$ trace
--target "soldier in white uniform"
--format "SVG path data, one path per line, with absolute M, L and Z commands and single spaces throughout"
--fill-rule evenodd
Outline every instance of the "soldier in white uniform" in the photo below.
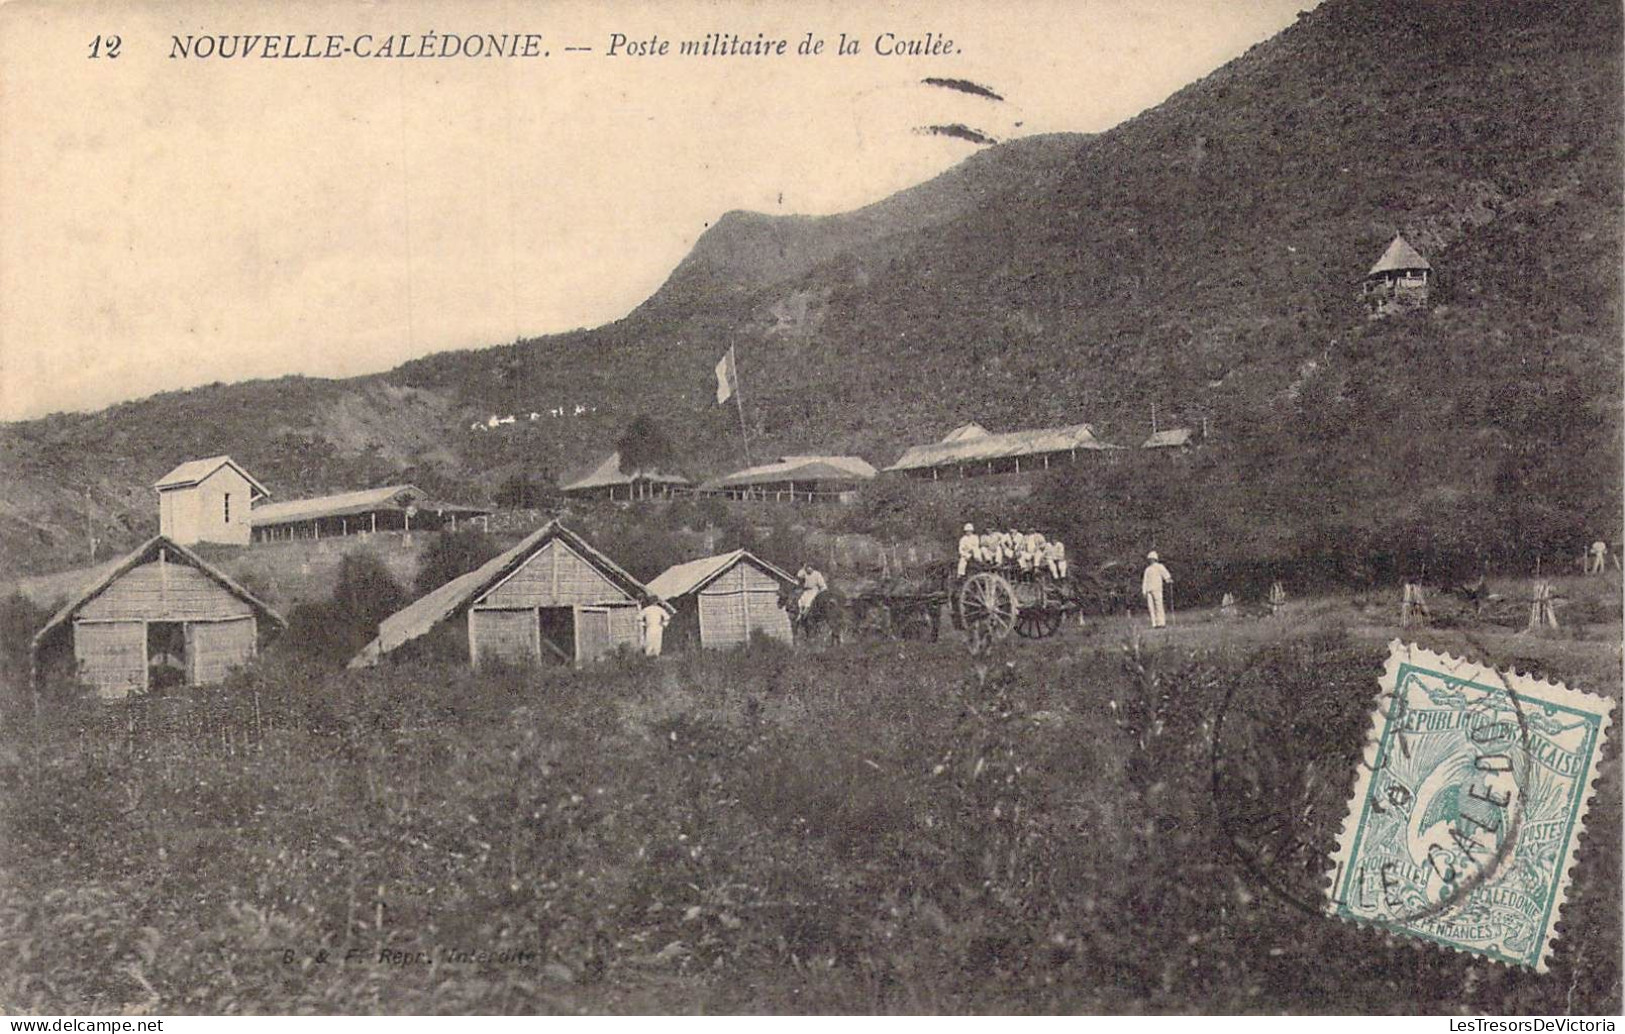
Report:
M 1605 541 L 1598 540 L 1592 544 L 1586 570 L 1587 574 L 1603 574 L 1606 570 L 1608 554 L 1608 547 Z
M 822 573 L 813 567 L 811 563 L 805 563 L 796 574 L 802 590 L 798 599 L 799 617 L 804 620 L 818 595 L 827 589 L 828 585 Z
M 640 619 L 642 623 L 645 655 L 649 657 L 659 657 L 662 651 L 664 630 L 669 622 L 670 616 L 666 609 L 657 602 L 651 602 L 640 610 Z
M 1166 615 L 1164 605 L 1164 590 L 1173 580 L 1169 571 L 1160 561 L 1157 552 L 1153 550 L 1147 556 L 1148 564 L 1142 577 L 1142 591 L 1146 598 L 1152 628 L 1161 628 L 1166 626 Z
M 1025 572 L 1032 572 L 1040 570 L 1045 561 L 1046 551 L 1046 538 L 1042 533 L 1034 532 L 1028 534 L 1023 538 L 1020 556 L 1021 569 Z
M 1067 578 L 1068 572 L 1066 550 L 1063 542 L 1057 538 L 1049 540 L 1045 549 L 1045 561 L 1052 577 L 1059 580 Z
M 981 534 L 980 539 L 980 559 L 982 563 L 992 565 L 997 563 L 999 554 L 998 542 L 999 538 L 998 532 L 988 531 Z
M 963 528 L 963 533 L 958 544 L 958 577 L 964 577 L 971 562 L 979 560 L 981 551 L 980 540 L 976 533 L 972 523 L 966 523 Z

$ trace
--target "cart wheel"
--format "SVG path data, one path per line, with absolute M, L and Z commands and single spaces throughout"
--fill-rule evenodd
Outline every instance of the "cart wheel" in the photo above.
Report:
M 973 645 L 978 642 L 1007 637 L 1018 621 L 1019 607 L 1013 588 L 1007 580 L 998 574 L 983 572 L 972 576 L 965 581 L 959 593 L 959 614 L 964 627 L 972 636 Z
M 1015 629 L 1018 635 L 1031 639 L 1042 639 L 1055 635 L 1059 629 L 1063 619 L 1063 613 L 1060 608 L 1047 608 L 1040 609 L 1023 609 L 1019 612 Z

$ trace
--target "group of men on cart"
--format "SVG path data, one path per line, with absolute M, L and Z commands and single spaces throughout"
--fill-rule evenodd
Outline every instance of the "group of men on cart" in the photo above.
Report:
M 1024 574 L 1048 574 L 1051 579 L 1061 580 L 1068 576 L 1065 544 L 1059 538 L 1048 538 L 1040 532 L 1023 533 L 1016 530 L 977 532 L 973 523 L 965 523 L 958 547 L 958 576 L 963 578 L 972 566 L 1012 569 Z
M 962 579 L 975 567 L 1015 572 L 1024 575 L 1063 580 L 1068 577 L 1067 549 L 1062 541 L 1039 532 L 1023 533 L 1016 530 L 977 532 L 973 523 L 966 522 L 958 545 L 957 575 Z M 1141 585 L 1153 629 L 1166 626 L 1165 591 L 1174 579 L 1153 550 L 1147 555 L 1148 564 Z M 805 620 L 814 602 L 829 587 L 825 576 L 808 560 L 796 573 L 795 619 Z

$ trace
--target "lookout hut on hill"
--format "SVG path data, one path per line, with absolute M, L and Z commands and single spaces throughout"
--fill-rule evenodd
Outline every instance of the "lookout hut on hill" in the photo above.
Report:
M 861 457 L 844 455 L 794 455 L 781 457 L 777 462 L 747 468 L 703 482 L 696 494 L 742 500 L 802 502 L 851 502 L 858 489 L 876 476 L 877 470 Z
M 350 661 L 350 668 L 367 667 L 459 616 L 466 621 L 468 655 L 475 670 L 492 662 L 526 665 L 554 662 L 578 666 L 603 657 L 621 646 L 637 648 L 641 637 L 638 621 L 640 608 L 658 600 L 654 593 L 579 536 L 554 520 L 480 567 L 446 583 L 380 623 L 377 637 Z
M 953 430 L 939 442 L 910 447 L 885 471 L 934 480 L 992 474 L 1021 473 L 1048 469 L 1055 465 L 1077 462 L 1080 453 L 1114 450 L 1122 447 L 1099 441 L 1088 423 L 1055 428 L 993 433 L 976 423 L 969 423 Z
M 1384 253 L 1366 275 L 1362 283 L 1362 297 L 1372 320 L 1426 305 L 1432 278 L 1431 264 L 1400 235 L 1396 235 Z
M 203 542 L 247 545 L 251 537 L 250 513 L 253 503 L 270 495 L 269 491 L 228 455 L 181 463 L 153 485 L 159 496 L 159 532 L 173 543 L 187 545 Z
M 612 453 L 584 476 L 561 486 L 562 493 L 568 498 L 623 500 L 665 499 L 691 486 L 690 480 L 680 475 L 652 470 L 637 469 L 629 473 L 622 470 L 621 457 L 618 451 Z
M 728 648 L 747 644 L 756 632 L 790 643 L 793 639 L 788 611 L 779 605 L 781 588 L 797 585 L 795 577 L 743 549 L 675 565 L 649 582 L 648 589 L 674 607 L 675 615 L 666 635 L 666 642 L 678 648 L 696 643 L 704 648 Z
M 31 669 L 37 686 L 42 672 L 60 665 L 94 688 L 104 700 L 161 687 L 165 682 L 195 686 L 219 683 L 231 669 L 252 661 L 262 640 L 287 627 L 283 618 L 237 583 L 173 540 L 159 535 L 132 552 L 52 616 L 31 641 Z
M 424 492 L 412 485 L 395 485 L 264 505 L 255 508 L 251 515 L 253 542 L 264 542 L 303 538 L 311 539 L 381 531 L 439 530 L 448 527 L 454 529 L 457 521 L 489 516 L 490 509 L 429 500 Z

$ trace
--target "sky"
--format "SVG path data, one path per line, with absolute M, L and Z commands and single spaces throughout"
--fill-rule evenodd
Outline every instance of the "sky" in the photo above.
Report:
M 999 139 L 1055 131 L 1099 132 L 1133 116 L 1290 24 L 1313 0 L 1023 0 L 938 2 L 372 3 L 21 3 L 0 5 L 0 421 L 95 408 L 165 390 L 295 373 L 335 377 L 381 371 L 430 352 L 497 344 L 617 320 L 655 291 L 708 225 L 729 209 L 814 215 L 851 210 L 931 177 L 969 156 L 975 144 L 916 131 L 923 125 L 964 123 Z M 426 35 L 540 34 L 534 58 L 376 57 L 386 41 L 409 33 L 414 56 Z M 179 55 L 173 38 L 282 36 L 276 57 L 224 58 Z M 787 40 L 786 56 L 681 56 L 679 45 L 714 33 Z M 922 83 L 925 77 L 971 80 L 1000 94 L 1002 102 Z M 629 42 L 668 41 L 667 54 L 609 53 L 616 33 Z M 342 37 L 337 58 L 281 57 L 327 47 L 329 35 Z M 820 55 L 794 53 L 808 33 L 825 44 Z M 835 54 L 843 32 L 859 53 Z

